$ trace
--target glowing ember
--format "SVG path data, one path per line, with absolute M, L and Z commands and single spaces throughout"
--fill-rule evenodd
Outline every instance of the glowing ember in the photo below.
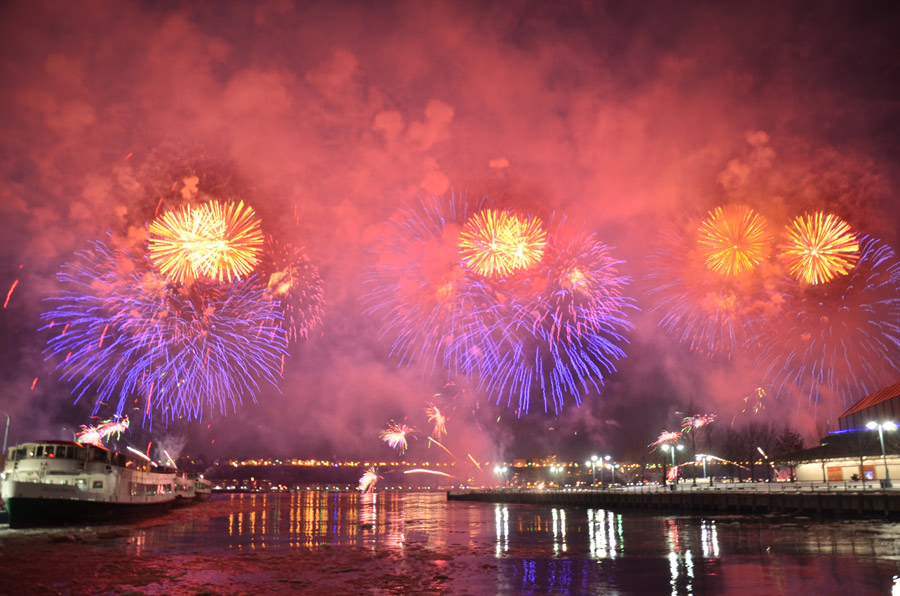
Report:
M 460 235 L 459 245 L 461 258 L 475 272 L 486 277 L 501 277 L 530 267 L 541 260 L 547 241 L 547 235 L 538 219 L 531 217 L 521 217 L 511 212 L 487 209 L 476 214 L 469 219 Z
M 216 200 L 200 206 L 188 207 L 166 213 L 149 224 L 151 261 L 167 277 L 179 283 L 189 283 L 195 279 L 230 282 L 250 274 L 258 264 L 263 242 L 263 236 L 259 222 L 252 208 L 242 202 L 222 204 Z
M 765 219 L 747 206 L 716 207 L 699 226 L 698 241 L 701 253 L 709 269 L 725 276 L 732 276 L 752 271 L 767 258 L 773 238 Z
M 848 224 L 836 216 L 822 212 L 816 212 L 798 217 L 786 227 L 784 244 L 780 245 L 781 257 L 791 274 L 799 281 L 814 285 L 827 282 L 838 276 L 849 274 L 859 259 L 860 246 L 857 237 Z
M 717 416 L 716 414 L 707 414 L 705 415 L 697 414 L 690 417 L 684 417 L 682 424 L 682 433 L 688 433 L 694 430 L 699 429 L 716 420 Z
M 650 447 L 651 446 L 655 448 L 664 444 L 671 445 L 677 443 L 683 436 L 682 432 L 676 431 L 662 431 L 655 442 L 651 443 Z

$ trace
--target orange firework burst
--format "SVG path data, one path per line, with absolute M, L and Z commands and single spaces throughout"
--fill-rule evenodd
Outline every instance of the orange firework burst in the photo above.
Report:
M 857 237 L 848 224 L 836 216 L 822 212 L 817 212 L 798 217 L 786 227 L 784 244 L 780 245 L 781 256 L 791 274 L 800 281 L 813 285 L 827 282 L 840 275 L 845 275 L 853 269 L 859 259 L 859 243 Z
M 732 276 L 751 271 L 766 259 L 769 253 L 773 238 L 769 231 L 766 219 L 747 206 L 726 206 L 713 209 L 699 227 L 698 243 L 707 268 L 724 276 Z
M 539 219 L 528 216 L 519 216 L 511 212 L 487 209 L 476 214 L 469 219 L 460 235 L 459 250 L 463 261 L 478 274 L 488 277 L 500 277 L 531 266 L 542 258 L 547 242 L 547 236 Z
M 198 206 L 189 206 L 178 210 L 167 212 L 152 222 L 149 227 L 150 237 L 149 246 L 151 259 L 154 265 L 169 278 L 180 283 L 186 283 L 193 279 L 204 279 L 229 282 L 251 273 L 258 263 L 263 243 L 263 237 L 260 222 L 252 208 L 241 201 L 235 204 L 214 201 Z

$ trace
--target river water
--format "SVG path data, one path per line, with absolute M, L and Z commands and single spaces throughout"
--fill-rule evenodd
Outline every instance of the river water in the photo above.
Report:
M 212 501 L 176 510 L 159 518 L 127 526 L 54 530 L 0 530 L 0 593 L 21 593 L 26 586 L 34 593 L 75 594 L 281 594 L 450 594 L 751 595 L 900 595 L 900 523 L 881 520 L 823 521 L 796 517 L 659 515 L 640 512 L 447 501 L 445 493 L 387 491 L 363 495 L 351 492 L 309 491 L 286 494 L 216 495 Z M 44 568 L 29 568 L 29 560 L 73 561 L 79 571 L 94 565 L 106 571 L 89 574 L 62 571 L 58 578 Z

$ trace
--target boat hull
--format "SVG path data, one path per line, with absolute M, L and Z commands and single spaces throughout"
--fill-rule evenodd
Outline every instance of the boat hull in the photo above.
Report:
M 10 528 L 23 528 L 91 523 L 114 523 L 134 520 L 146 516 L 156 515 L 170 508 L 174 501 L 137 504 L 67 499 L 12 497 L 5 500 L 9 516 Z

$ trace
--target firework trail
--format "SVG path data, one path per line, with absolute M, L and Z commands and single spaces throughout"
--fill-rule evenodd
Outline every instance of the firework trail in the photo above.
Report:
M 773 238 L 765 218 L 746 206 L 727 206 L 714 208 L 701 223 L 698 232 L 698 244 L 706 265 L 711 270 L 725 276 L 733 276 L 752 271 L 769 257 Z
M 279 301 L 283 310 L 283 324 L 289 341 L 296 341 L 300 338 L 306 339 L 312 330 L 321 325 L 324 312 L 324 292 L 322 280 L 317 267 L 311 263 L 304 250 L 289 243 L 283 244 L 269 238 L 259 268 L 265 280 L 268 293 Z
M 480 465 L 474 458 L 471 454 L 467 454 L 467 455 L 472 462 L 477 468 L 479 471 L 483 471 Z
M 104 439 L 116 433 L 118 439 L 123 432 L 129 428 L 130 424 L 128 417 L 126 416 L 120 419 L 116 418 L 106 420 L 95 426 L 81 426 L 81 431 L 76 434 L 75 441 L 84 444 L 90 444 L 102 447 Z
M 442 413 L 439 408 L 432 403 L 429 403 L 425 410 L 425 412 L 429 422 L 433 423 L 434 427 L 432 431 L 432 437 L 439 438 L 447 433 L 446 426 L 447 419 Z
M 94 413 L 116 397 L 115 412 L 120 417 L 128 403 L 144 403 L 144 420 L 159 412 L 166 421 L 181 417 L 200 419 L 204 409 L 217 409 L 224 415 L 229 405 L 235 411 L 243 396 L 254 396 L 262 380 L 277 386 L 278 371 L 288 348 L 284 330 L 280 328 L 279 303 L 266 298 L 264 289 L 254 277 L 233 283 L 214 285 L 197 283 L 188 288 L 171 285 L 154 270 L 145 252 L 111 247 L 98 240 L 74 262 L 64 265 L 58 277 L 63 289 L 61 295 L 47 299 L 52 307 L 40 317 L 47 323 L 40 329 L 52 333 L 45 354 L 59 359 L 57 366 L 64 381 L 73 381 L 76 402 L 89 392 L 95 396 Z
M 837 404 L 828 399 L 829 405 L 842 409 L 860 398 L 896 380 L 900 369 L 900 361 L 896 356 L 900 343 L 900 262 L 891 248 L 870 236 L 860 238 L 860 255 L 856 266 L 846 274 L 819 285 L 800 285 L 787 297 L 784 312 L 773 327 L 776 332 L 763 344 L 757 363 L 758 370 L 775 398 L 798 397 L 797 407 L 804 401 L 813 406 L 823 397 L 835 397 Z
M 656 441 L 647 446 L 652 447 L 654 452 L 657 447 L 665 444 L 669 445 L 673 445 L 679 442 L 683 437 L 683 433 L 678 431 L 665 431 L 665 430 L 660 433 Z
M 392 448 L 398 449 L 401 454 L 405 452 L 408 446 L 407 436 L 416 432 L 414 429 L 402 423 L 395 423 L 392 421 L 387 428 L 381 431 L 379 437 Z
M 416 469 L 407 470 L 403 472 L 404 474 L 423 473 L 442 476 L 450 478 L 453 478 L 453 476 L 447 473 L 442 472 L 438 471 L 418 468 Z
M 689 219 L 662 230 L 648 258 L 649 273 L 646 278 L 653 284 L 646 294 L 653 300 L 650 310 L 659 316 L 658 326 L 693 350 L 709 356 L 721 354 L 729 357 L 736 351 L 757 343 L 763 333 L 767 331 L 773 317 L 780 311 L 785 285 L 775 268 L 765 263 L 738 275 L 723 275 L 711 270 L 697 248 L 699 226 L 695 220 Z
M 460 256 L 467 266 L 479 275 L 487 277 L 502 277 L 530 267 L 541 260 L 547 241 L 547 235 L 543 228 L 539 219 L 529 216 L 521 216 L 510 211 L 500 211 L 493 209 L 486 209 L 471 216 L 466 223 L 460 235 L 459 246 Z
M 429 442 L 434 444 L 441 448 L 446 452 L 452 457 L 456 460 L 456 456 L 445 446 L 433 438 L 432 437 L 428 437 Z
M 370 467 L 360 478 L 358 488 L 360 492 L 365 494 L 374 492 L 376 484 L 379 478 L 374 467 Z
M 250 274 L 258 264 L 263 245 L 263 236 L 260 222 L 252 208 L 241 201 L 236 204 L 213 201 L 197 206 L 186 206 L 173 211 L 165 212 L 149 224 L 150 241 L 149 245 L 151 260 L 165 276 L 179 283 L 189 283 L 194 279 L 210 281 L 232 282 Z
M 708 414 L 704 415 L 698 414 L 683 419 L 682 426 L 682 433 L 687 434 L 694 430 L 697 430 L 713 422 L 717 419 L 717 414 Z
M 486 336 L 488 327 L 482 322 L 496 302 L 474 275 L 463 267 L 458 248 L 460 232 L 471 211 L 481 209 L 487 199 L 476 200 L 471 205 L 464 197 L 452 196 L 446 199 L 437 197 L 422 198 L 418 204 L 407 206 L 387 222 L 385 234 L 372 250 L 378 261 L 365 276 L 366 293 L 362 299 L 366 307 L 365 312 L 382 318 L 380 335 L 391 343 L 390 355 L 404 365 L 416 363 L 427 371 L 439 367 L 455 373 L 469 374 L 479 366 L 484 353 L 491 345 Z
M 839 276 L 847 275 L 859 259 L 860 246 L 856 234 L 851 230 L 850 226 L 835 215 L 817 212 L 797 217 L 786 227 L 784 244 L 779 245 L 781 259 L 786 265 L 790 273 L 799 281 L 814 285 L 825 283 Z
M 485 350 L 480 371 L 482 385 L 497 402 L 516 407 L 520 415 L 528 413 L 533 396 L 541 400 L 545 412 L 552 410 L 557 414 L 563 409 L 565 397 L 569 396 L 580 406 L 582 396 L 593 390 L 599 392 L 605 376 L 615 371 L 615 361 L 626 356 L 621 345 L 628 343 L 623 334 L 632 328 L 626 312 L 634 307 L 632 299 L 623 294 L 630 279 L 619 274 L 618 267 L 622 262 L 613 257 L 610 249 L 593 235 L 571 226 L 562 218 L 553 226 L 540 268 L 524 279 L 495 286 L 506 295 L 500 302 L 502 307 L 493 310 L 489 337 L 495 342 L 490 350 Z

